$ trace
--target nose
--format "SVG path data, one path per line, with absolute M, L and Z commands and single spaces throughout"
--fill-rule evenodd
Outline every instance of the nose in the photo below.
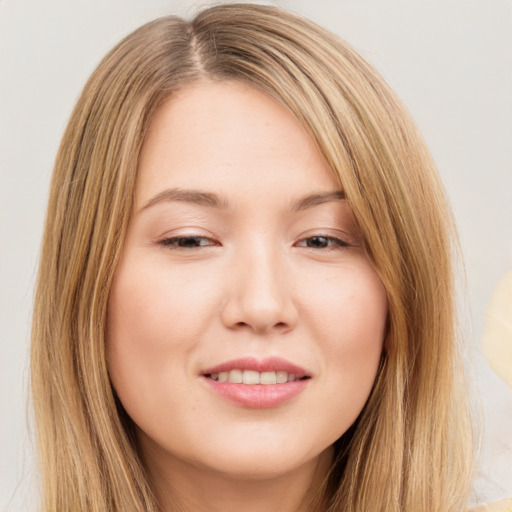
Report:
M 298 318 L 298 314 L 293 295 L 294 284 L 286 264 L 286 258 L 276 250 L 268 250 L 261 248 L 256 251 L 245 251 L 244 255 L 237 256 L 230 272 L 230 278 L 226 284 L 227 289 L 226 296 L 221 315 L 223 324 L 231 329 L 248 330 L 260 335 L 275 332 L 283 334 L 295 328 Z

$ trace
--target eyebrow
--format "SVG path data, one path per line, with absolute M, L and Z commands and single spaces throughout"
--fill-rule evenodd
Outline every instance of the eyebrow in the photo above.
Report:
M 229 209 L 229 202 L 225 199 L 220 197 L 214 193 L 191 189 L 171 188 L 173 189 L 167 189 L 157 194 L 148 201 L 141 209 L 141 211 L 145 210 L 161 202 L 183 202 L 211 208 L 222 209 Z M 337 190 L 321 193 L 309 194 L 298 199 L 293 202 L 290 208 L 292 212 L 297 212 L 309 209 L 328 202 L 339 201 L 344 201 L 346 197 L 343 191 Z
M 226 209 L 230 206 L 227 201 L 221 199 L 214 193 L 188 189 L 173 188 L 171 189 L 167 189 L 159 193 L 149 200 L 141 209 L 141 211 L 149 208 L 161 202 L 182 202 L 220 209 Z
M 303 197 L 293 202 L 291 209 L 292 212 L 296 212 L 306 210 L 313 207 L 329 202 L 334 202 L 345 201 L 346 197 L 343 191 L 340 190 L 336 191 L 322 193 L 312 194 Z

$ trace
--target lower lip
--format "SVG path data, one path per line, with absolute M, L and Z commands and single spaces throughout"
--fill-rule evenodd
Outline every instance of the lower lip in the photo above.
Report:
M 238 405 L 249 408 L 258 409 L 274 408 L 279 406 L 290 400 L 301 393 L 306 387 L 310 379 L 301 380 L 280 384 L 260 385 L 262 384 L 250 385 L 215 381 L 209 378 L 203 377 L 212 391 L 226 399 Z

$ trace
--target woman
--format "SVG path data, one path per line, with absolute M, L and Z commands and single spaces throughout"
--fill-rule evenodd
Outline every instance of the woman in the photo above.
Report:
M 472 434 L 455 327 L 452 262 L 453 224 L 433 163 L 413 122 L 380 76 L 344 42 L 310 22 L 280 9 L 251 5 L 221 5 L 204 11 L 190 22 L 173 17 L 159 19 L 135 31 L 108 54 L 88 82 L 68 124 L 55 165 L 42 252 L 33 328 L 32 376 L 46 511 L 229 510 L 407 511 L 462 510 L 472 475 Z

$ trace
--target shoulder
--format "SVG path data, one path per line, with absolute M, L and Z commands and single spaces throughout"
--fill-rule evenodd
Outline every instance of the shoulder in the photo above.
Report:
M 479 505 L 478 507 L 469 509 L 468 512 L 512 512 L 512 499 L 500 500 L 502 501 L 487 504 Z

